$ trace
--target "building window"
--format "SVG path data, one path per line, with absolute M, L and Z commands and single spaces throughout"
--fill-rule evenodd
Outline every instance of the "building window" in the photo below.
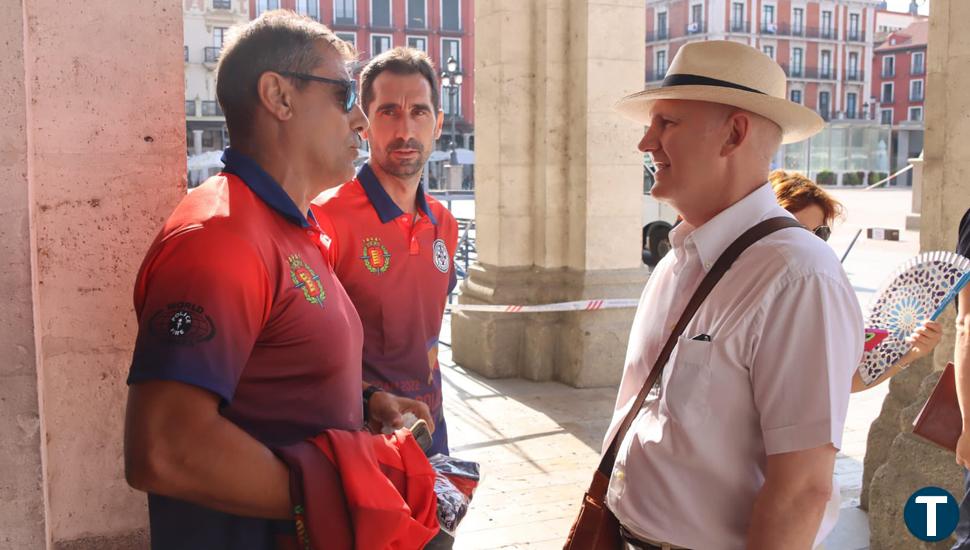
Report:
M 223 9 L 227 10 L 231 9 L 231 0 L 213 0 L 212 5 L 213 3 L 213 9 Z
M 803 65 L 803 48 L 800 47 L 792 48 L 791 65 L 791 76 L 798 77 L 802 77 Z
M 449 57 L 453 57 L 457 63 L 457 66 L 460 71 L 462 66 L 461 47 L 461 41 L 458 39 L 441 39 L 441 61 L 442 65 L 446 62 Z
M 319 0 L 296 0 L 296 10 L 298 14 L 305 15 L 319 22 Z
M 790 98 L 792 102 L 800 104 L 802 103 L 802 90 L 790 90 Z
M 893 121 L 892 122 L 893 116 L 893 109 L 882 109 L 880 113 L 881 117 L 881 124 L 892 125 Z
M 217 48 L 221 50 L 223 46 L 226 34 L 228 30 L 227 28 L 217 27 L 213 27 L 213 47 Z
M 417 29 L 423 29 L 427 28 L 426 0 L 408 0 L 406 9 L 407 25 L 408 28 Z
M 818 110 L 823 119 L 827 120 L 831 117 L 830 106 L 830 92 L 826 91 L 820 91 L 818 99 Z
M 893 98 L 893 82 L 886 82 L 882 84 L 882 90 L 881 103 L 893 103 L 894 99 Z
M 667 38 L 668 34 L 667 21 L 667 12 L 658 12 L 657 17 L 657 35 L 659 40 L 663 40 Z
M 832 11 L 821 11 L 821 38 L 833 38 L 832 27 Z
M 731 32 L 744 32 L 744 4 L 739 2 L 732 3 L 731 22 Z
M 695 4 L 691 6 L 691 22 L 699 27 L 703 24 L 703 4 Z
M 256 5 L 256 15 L 258 16 L 267 11 L 272 10 L 279 9 L 279 0 L 257 0 Z
M 390 28 L 392 19 L 391 12 L 391 4 L 390 0 L 371 0 L 371 26 L 378 28 Z
M 859 56 L 858 52 L 851 52 L 848 54 L 847 71 L 847 78 L 850 80 L 859 80 L 858 66 Z
M 792 26 L 792 30 L 793 34 L 798 35 L 803 34 L 804 30 L 804 8 L 793 8 Z
M 882 77 L 895 77 L 895 65 L 894 63 L 895 59 L 893 55 L 887 55 L 882 58 Z
M 775 47 L 772 45 L 764 45 L 763 48 L 763 52 L 769 57 L 773 59 L 775 58 Z
M 923 87 L 923 80 L 914 80 L 910 81 L 910 101 L 916 102 L 920 102 L 924 100 Z
M 419 50 L 427 53 L 427 38 L 425 37 L 407 36 L 407 47 L 410 48 Z
M 334 24 L 339 25 L 356 25 L 356 0 L 334 0 Z
M 831 78 L 831 52 L 827 50 L 822 50 L 820 53 L 820 78 L 825 79 Z
M 356 33 L 351 33 L 339 32 L 335 35 L 341 40 L 348 43 L 356 48 Z
M 925 73 L 925 54 L 922 52 L 914 52 L 911 57 L 911 74 L 918 75 Z
M 371 57 L 374 57 L 382 53 L 391 49 L 392 39 L 391 35 L 381 34 L 371 34 Z
M 776 32 L 775 17 L 775 5 L 763 5 L 762 27 L 764 32 L 773 34 Z
M 452 31 L 461 31 L 461 11 L 460 0 L 441 0 L 441 13 L 442 29 Z
M 910 107 L 909 109 L 908 118 L 910 121 L 914 121 L 918 122 L 923 120 L 923 107 Z
M 655 55 L 656 55 L 655 62 L 655 76 L 657 80 L 663 79 L 666 73 L 667 67 L 667 62 L 666 57 L 667 53 L 666 50 L 658 50 Z
M 851 40 L 856 41 L 860 40 L 861 36 L 860 31 L 860 15 L 857 13 L 850 13 L 849 16 L 849 20 L 848 39 Z
M 855 118 L 859 118 L 857 111 L 858 107 L 857 103 L 858 99 L 857 93 L 851 92 L 846 95 L 846 106 L 845 110 L 847 118 L 853 119 Z

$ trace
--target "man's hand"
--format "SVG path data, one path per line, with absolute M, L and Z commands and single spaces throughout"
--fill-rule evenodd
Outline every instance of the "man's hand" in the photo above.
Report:
M 911 347 L 909 355 L 911 354 L 910 361 L 911 362 L 926 356 L 933 350 L 940 341 L 942 337 L 942 327 L 940 323 L 935 321 L 926 320 L 905 340 Z
M 964 430 L 958 440 L 956 448 L 956 462 L 965 468 L 970 469 L 970 432 Z
M 435 427 L 431 415 L 430 410 L 427 405 L 419 401 L 394 395 L 386 391 L 380 391 L 373 394 L 369 399 L 368 406 L 369 429 L 374 433 L 380 433 L 384 424 L 396 429 L 404 427 L 403 414 L 410 412 L 420 419 L 426 420 L 429 430 L 433 433 Z

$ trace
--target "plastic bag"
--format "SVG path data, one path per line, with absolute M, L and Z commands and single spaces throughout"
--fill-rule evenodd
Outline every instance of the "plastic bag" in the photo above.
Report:
M 454 536 L 455 530 L 466 514 L 475 490 L 480 479 L 480 467 L 478 463 L 459 459 L 441 454 L 437 454 L 428 459 L 436 472 L 435 489 L 438 505 L 437 512 L 440 528 L 449 534 Z

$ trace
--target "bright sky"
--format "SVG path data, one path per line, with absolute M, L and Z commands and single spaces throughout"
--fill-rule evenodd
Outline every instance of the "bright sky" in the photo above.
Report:
M 910 4 L 910 0 L 887 0 L 889 10 L 900 12 L 907 12 Z M 917 0 L 919 7 L 919 13 L 926 15 L 929 13 L 929 0 Z

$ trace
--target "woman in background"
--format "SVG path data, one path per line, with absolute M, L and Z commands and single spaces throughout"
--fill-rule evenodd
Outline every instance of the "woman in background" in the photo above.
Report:
M 768 176 L 778 202 L 804 226 L 826 242 L 831 234 L 831 226 L 837 218 L 843 218 L 845 211 L 843 206 L 823 189 L 808 178 L 800 174 L 776 170 Z M 855 393 L 877 386 L 898 373 L 909 364 L 931 353 L 942 337 L 942 328 L 939 322 L 925 320 L 906 341 L 911 347 L 907 353 L 878 379 L 868 386 L 863 383 L 857 369 L 853 376 L 851 392 Z

